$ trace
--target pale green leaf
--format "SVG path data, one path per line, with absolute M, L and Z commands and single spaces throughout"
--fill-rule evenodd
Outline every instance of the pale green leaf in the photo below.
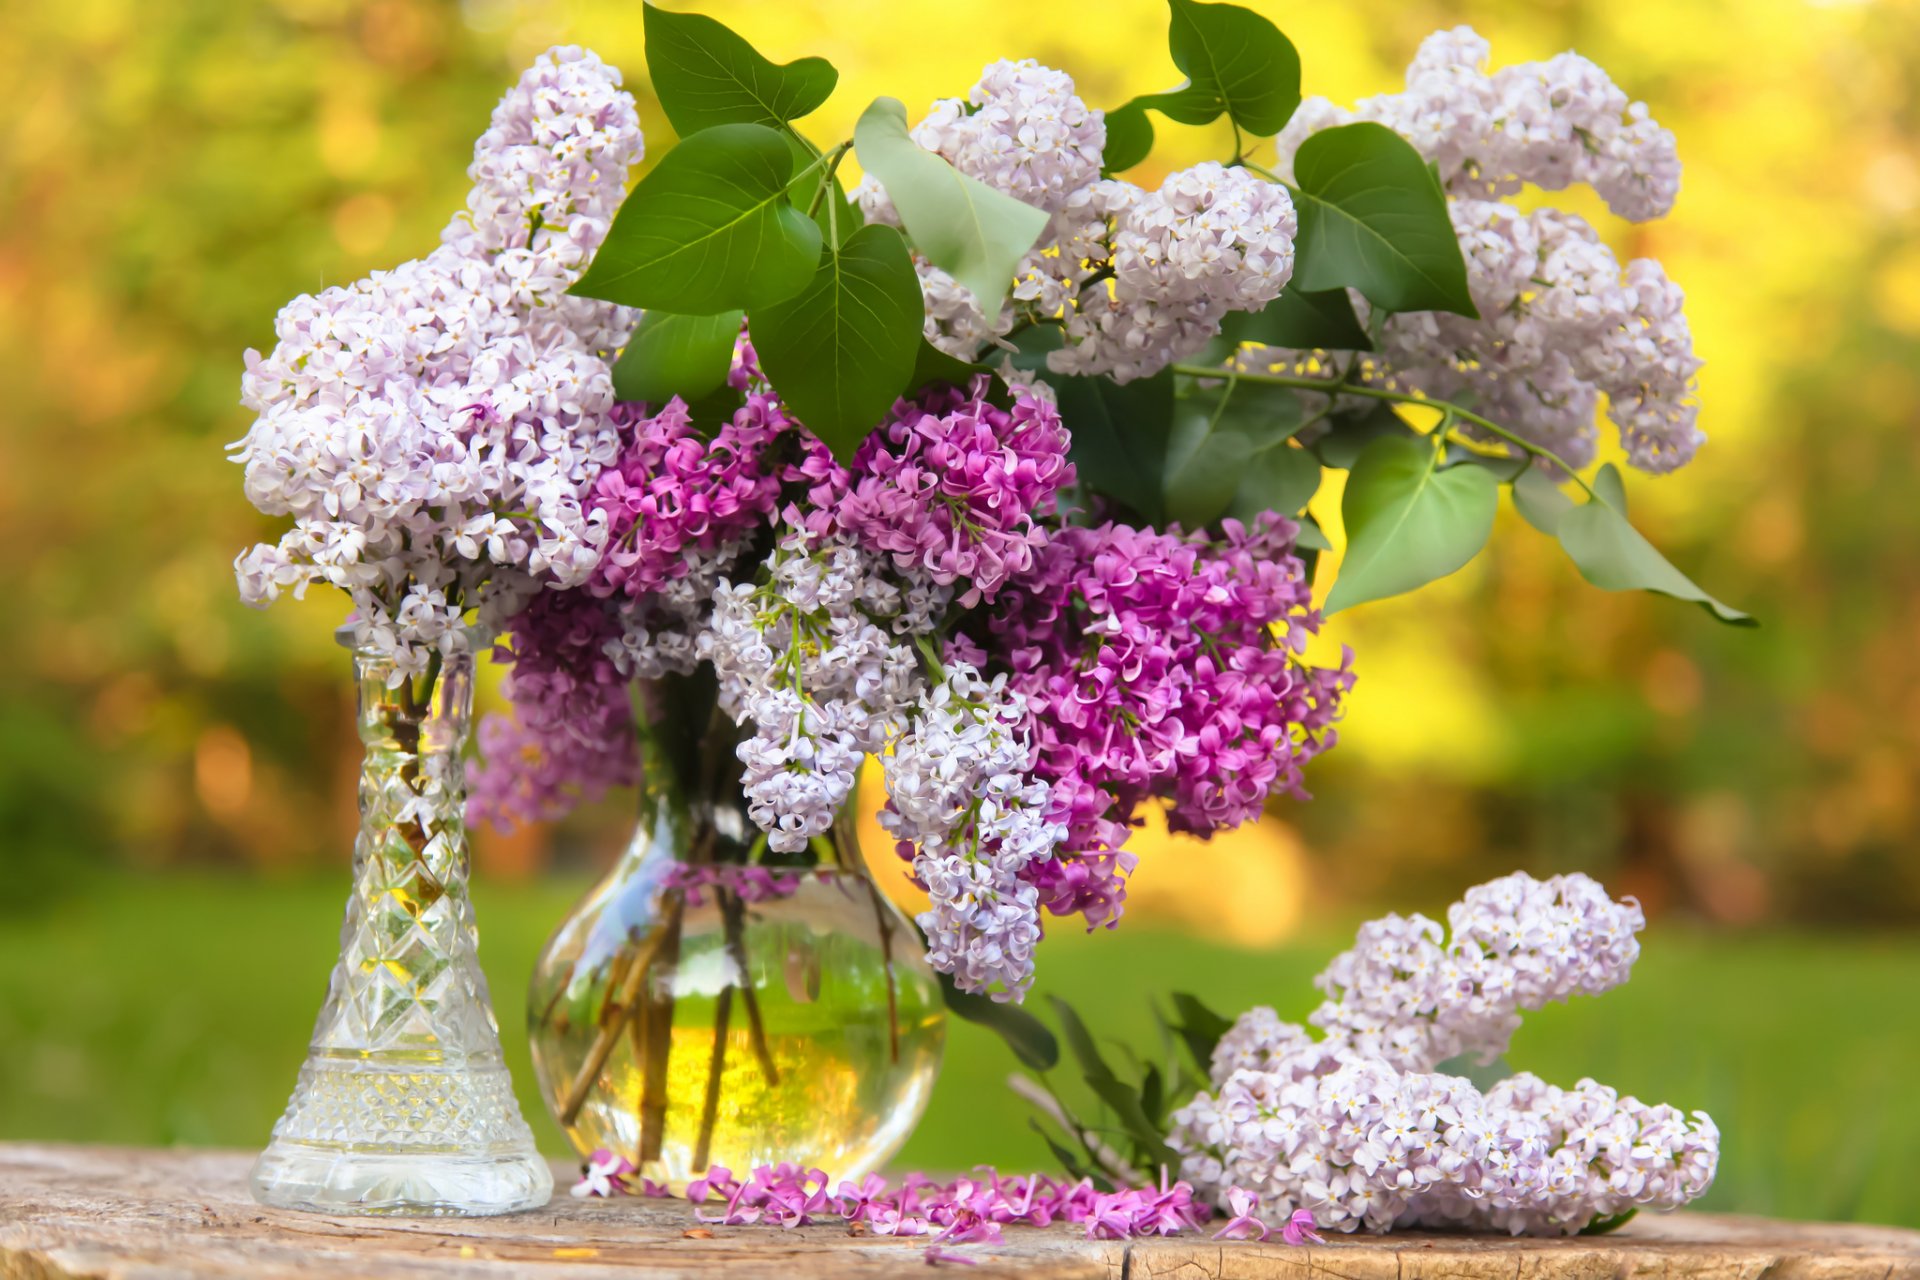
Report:
M 1048 215 L 958 172 L 940 156 L 919 146 L 909 135 L 905 108 L 897 99 L 877 98 L 855 125 L 855 147 L 862 167 L 882 184 L 916 249 L 972 293 L 987 316 L 998 316 L 1019 261 L 1033 246 L 1048 223 Z
M 1430 441 L 1386 436 L 1369 445 L 1354 464 L 1341 505 L 1348 545 L 1337 579 L 1325 605 L 1329 613 L 1360 603 L 1404 593 L 1459 570 L 1487 541 L 1498 502 L 1498 483 L 1487 469 L 1466 465 L 1440 470 L 1438 454 Z

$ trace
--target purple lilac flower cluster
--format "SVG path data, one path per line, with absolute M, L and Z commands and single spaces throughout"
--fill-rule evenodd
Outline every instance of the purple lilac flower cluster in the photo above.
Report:
M 1719 1133 L 1706 1113 L 1641 1102 L 1587 1079 L 1566 1091 L 1521 1072 L 1481 1092 L 1469 1080 L 1435 1069 L 1458 1052 L 1488 1059 L 1502 1051 L 1517 1021 L 1512 1012 L 1580 991 L 1597 993 L 1624 981 L 1638 947 L 1631 935 L 1644 924 L 1636 903 L 1611 903 L 1597 884 L 1577 874 L 1542 882 L 1516 874 L 1477 888 L 1452 909 L 1453 941 L 1443 949 L 1432 921 L 1389 919 L 1364 927 L 1356 949 L 1340 956 L 1318 982 L 1336 996 L 1313 1016 L 1329 1034 L 1321 1041 L 1262 1007 L 1245 1014 L 1215 1048 L 1209 1091 L 1176 1113 L 1168 1143 L 1183 1154 L 1182 1173 L 1207 1195 L 1248 1189 L 1269 1218 L 1309 1211 L 1319 1226 L 1345 1231 L 1440 1225 L 1562 1235 L 1634 1208 L 1673 1209 L 1703 1195 L 1714 1179 Z
M 836 511 L 837 523 L 872 551 L 889 555 L 903 572 L 928 574 L 941 585 L 965 584 L 958 602 L 967 607 L 1028 572 L 1048 537 L 1040 522 L 1052 512 L 1057 491 L 1073 482 L 1074 468 L 1066 459 L 1067 436 L 1054 405 L 1029 395 L 1018 397 L 1009 411 L 987 400 L 989 379 L 982 374 L 969 391 L 934 392 L 922 405 L 903 405 L 886 427 L 870 436 L 855 459 L 853 483 Z
M 1033 572 L 988 625 L 993 649 L 1011 669 L 1010 688 L 1025 699 L 1029 731 L 1037 747 L 1037 775 L 1052 786 L 1052 816 L 1068 828 L 1059 857 L 1031 864 L 1025 873 L 1055 914 L 1082 913 L 1092 927 L 1117 920 L 1133 856 L 1124 850 L 1139 806 L 1153 796 L 1166 799 L 1171 830 L 1206 834 L 1253 819 L 1274 792 L 1303 796 L 1303 764 L 1336 741 L 1333 727 L 1351 672 L 1305 665 L 1298 653 L 1319 624 L 1304 567 L 1292 551 L 1296 525 L 1270 513 L 1249 527 L 1228 519 L 1219 538 L 1114 524 L 1060 529 L 1039 556 Z M 956 658 L 980 663 L 987 651 L 963 637 L 952 646 Z
M 480 760 L 469 773 L 469 822 L 487 821 L 501 828 L 557 818 L 577 804 L 594 802 L 612 788 L 635 784 L 640 776 L 636 734 L 627 692 L 628 682 L 607 650 L 619 634 L 618 620 L 595 597 L 581 591 L 539 593 L 509 624 L 510 648 L 496 649 L 496 658 L 512 665 L 503 690 L 518 711 L 516 717 L 488 716 L 479 725 Z

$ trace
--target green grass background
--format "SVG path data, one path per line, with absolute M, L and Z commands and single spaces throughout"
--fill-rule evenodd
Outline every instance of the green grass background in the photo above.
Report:
M 103 877 L 35 918 L 0 917 L 0 1138 L 253 1147 L 262 1144 L 294 1081 L 334 954 L 344 883 L 176 874 Z M 1632 983 L 1613 994 L 1531 1014 L 1508 1059 L 1564 1084 L 1588 1074 L 1639 1096 L 1710 1111 L 1723 1130 L 1724 1159 L 1706 1208 L 1804 1218 L 1850 1219 L 1920 1227 L 1920 1186 L 1905 1161 L 1920 1145 L 1920 940 L 1887 935 L 1711 934 L 1656 922 Z M 1315 1003 L 1309 980 L 1342 941 L 1331 923 L 1324 934 L 1256 954 L 1177 934 L 1136 929 L 1089 937 L 1061 930 L 1042 951 L 1040 993 L 1071 999 L 1103 1038 L 1150 1044 L 1149 996 L 1191 989 L 1226 1013 L 1264 1002 L 1298 1018 Z M 898 1164 L 948 1172 L 983 1162 L 1020 1170 L 1047 1164 L 1020 1103 L 1000 1085 L 1013 1062 L 992 1035 L 958 1023 L 931 1109 Z M 530 1089 L 521 994 L 535 954 L 585 883 L 559 880 L 475 888 L 483 954 L 522 1101 L 544 1148 L 562 1154 L 565 1142 Z

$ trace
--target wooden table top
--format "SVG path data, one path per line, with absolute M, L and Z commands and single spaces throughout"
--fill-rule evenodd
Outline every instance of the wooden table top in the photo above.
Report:
M 315 1216 L 262 1208 L 246 1192 L 249 1153 L 0 1143 L 0 1280 L 172 1280 L 176 1277 L 246 1277 L 250 1280 L 330 1280 L 335 1277 L 504 1277 L 643 1280 L 727 1276 L 800 1280 L 930 1276 L 923 1240 L 851 1236 L 844 1227 L 701 1227 L 684 1201 L 575 1200 L 562 1191 L 545 1210 L 498 1219 L 404 1219 Z M 1005 1228 L 1005 1244 L 958 1249 L 980 1265 L 947 1267 L 957 1276 L 1091 1280 L 1605 1280 L 1635 1276 L 1674 1280 L 1920 1280 L 1920 1231 L 1683 1213 L 1638 1219 L 1613 1236 L 1548 1240 L 1425 1234 L 1331 1237 L 1325 1246 L 1215 1242 L 1202 1237 L 1094 1242 L 1073 1228 Z M 556 1167 L 556 1186 L 570 1186 L 575 1171 Z

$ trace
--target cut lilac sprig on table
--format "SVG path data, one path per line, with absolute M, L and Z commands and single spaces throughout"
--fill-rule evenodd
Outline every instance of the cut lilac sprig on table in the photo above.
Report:
M 1563 1090 L 1522 1071 L 1482 1091 L 1466 1079 L 1435 1070 L 1442 1060 L 1465 1054 L 1488 1062 L 1504 1050 L 1522 1011 L 1580 992 L 1598 994 L 1627 980 L 1645 918 L 1631 898 L 1615 904 L 1588 876 L 1568 875 L 1542 882 L 1518 873 L 1473 889 L 1449 911 L 1450 939 L 1430 920 L 1392 916 L 1362 927 L 1356 948 L 1339 956 L 1316 983 L 1332 997 L 1312 1016 L 1322 1039 L 1260 1007 L 1242 1016 L 1214 1047 L 1210 1086 L 1173 1114 L 1168 1143 L 1182 1155 L 1181 1173 L 1206 1194 L 1257 1196 L 1250 1212 L 1267 1219 L 1307 1212 L 1316 1226 L 1345 1231 L 1421 1226 L 1495 1229 L 1520 1234 L 1569 1234 L 1636 1209 L 1671 1210 L 1696 1199 L 1712 1185 L 1719 1133 L 1707 1114 L 1641 1102 L 1588 1079 Z

